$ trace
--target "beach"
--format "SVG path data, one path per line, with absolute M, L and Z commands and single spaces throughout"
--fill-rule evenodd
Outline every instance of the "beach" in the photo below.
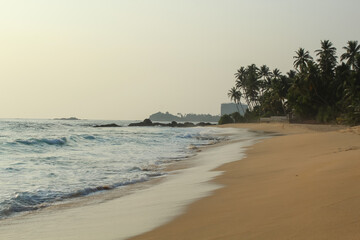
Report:
M 1 61 L 0 126 L 0 240 L 320 240 L 360 240 L 360 32 L 355 26 L 359 19 L 360 0 L 326 1 L 223 1 L 216 0 L 146 1 L 123 0 L 119 1 L 46 1 L 42 0 L 22 1 L 1 1 Z
M 260 131 L 279 133 L 279 136 L 264 140 L 248 148 L 245 159 L 223 165 L 215 170 L 224 171 L 223 175 L 216 177 L 215 182 L 225 187 L 216 190 L 213 194 L 193 203 L 187 208 L 186 213 L 176 218 L 172 221 L 154 230 L 134 238 L 133 240 L 148 239 L 271 239 L 360 239 L 360 127 L 348 127 L 313 125 L 303 125 L 274 123 L 272 124 L 229 124 L 221 127 L 244 128 Z
M 18 150 L 41 150 L 45 153 L 34 152 L 34 157 L 27 158 L 27 152 L 21 153 L 17 165 L 26 166 L 13 173 L 14 169 L 6 168 L 8 179 L 4 180 L 2 191 L 18 180 L 20 185 L 14 197 L 2 202 L 3 213 L 13 213 L 0 219 L 0 239 L 24 239 L 28 240 L 49 239 L 73 240 L 82 239 L 90 240 L 105 239 L 126 239 L 154 229 L 165 224 L 183 213 L 188 205 L 210 194 L 222 186 L 210 181 L 222 174 L 222 171 L 212 171 L 223 164 L 243 158 L 246 149 L 264 136 L 260 134 L 243 129 L 194 128 L 142 127 L 137 128 L 125 127 L 108 130 L 87 127 L 82 123 L 72 123 L 68 132 L 64 134 L 62 122 L 60 126 L 49 122 L 50 128 L 43 132 L 45 136 L 62 129 L 61 133 L 55 138 L 45 138 L 41 136 L 13 142 L 11 138 L 2 145 L 14 147 Z M 28 182 L 34 185 L 40 181 L 48 184 L 53 183 L 54 187 L 75 189 L 74 194 L 68 195 L 58 191 L 54 198 L 51 189 L 39 191 L 26 191 Z M 97 176 L 110 180 L 108 170 L 104 175 L 101 170 L 108 166 L 112 177 L 124 177 L 125 184 L 112 183 L 90 188 Z M 77 190 L 76 178 L 68 178 L 69 172 L 83 179 L 91 174 L 81 174 L 90 169 L 94 170 L 81 191 Z M 34 130 L 44 125 L 43 121 L 30 121 L 25 125 L 29 132 L 29 124 Z M 60 173 L 53 176 L 58 181 L 50 181 L 46 178 L 38 178 L 51 171 Z M 71 162 L 68 157 L 72 150 L 82 152 Z M 41 175 L 35 175 L 37 181 L 20 181 L 26 177 L 31 178 L 34 172 Z M 112 154 L 103 156 L 98 153 L 103 149 L 112 150 Z M 151 175 L 144 181 L 135 182 L 139 174 L 142 176 Z M 64 165 L 62 160 L 66 160 L 70 168 L 63 174 Z M 25 165 L 33 159 L 37 159 L 37 165 Z M 55 142 L 59 143 L 63 139 L 60 146 L 47 144 Z M 9 149 L 8 159 L 14 155 Z M 58 154 L 56 158 L 49 158 L 54 153 Z M 51 159 L 52 167 L 46 167 Z M 83 162 L 86 166 L 77 166 Z M 33 167 L 33 171 L 24 171 Z M 114 173 L 120 169 L 125 171 Z M 44 188 L 39 185 L 36 189 Z M 61 183 L 67 180 L 67 184 Z
M 360 128 L 324 125 L 306 125 L 275 123 L 265 124 L 230 124 L 216 127 L 224 128 L 229 135 L 238 137 L 214 145 L 201 148 L 197 155 L 169 166 L 169 175 L 141 183 L 89 196 L 0 222 L 0 239 L 82 239 L 86 240 L 101 239 L 224 239 L 359 239 L 360 232 Z

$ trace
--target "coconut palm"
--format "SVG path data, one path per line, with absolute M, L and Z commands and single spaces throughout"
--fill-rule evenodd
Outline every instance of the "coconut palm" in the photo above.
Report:
M 360 53 L 356 55 L 355 60 L 355 70 L 359 71 L 360 69 Z
M 322 98 L 322 100 L 326 103 L 325 107 L 335 106 L 336 98 L 333 97 L 333 93 L 335 92 L 337 88 L 335 80 L 335 69 L 337 62 L 336 49 L 333 45 L 329 40 L 321 41 L 321 49 L 316 50 L 317 55 L 318 57 L 317 61 L 318 61 L 321 74 L 321 78 L 317 80 L 316 78 L 313 82 L 317 82 L 316 87 L 318 96 Z
M 331 77 L 333 76 L 333 72 L 337 62 L 336 57 L 337 59 L 336 52 L 336 48 L 332 46 L 334 45 L 328 40 L 325 40 L 321 41 L 321 49 L 319 49 L 315 51 L 317 56 L 319 57 L 318 60 L 320 67 L 323 73 Z
M 236 79 L 236 87 L 240 89 L 241 88 L 244 86 L 244 82 L 246 71 L 244 67 L 240 67 L 234 75 L 235 75 Z
M 320 122 L 339 121 L 351 124 L 360 124 L 360 46 L 357 41 L 348 41 L 345 48 L 345 53 L 341 55 L 341 65 L 337 63 L 336 49 L 328 39 L 321 41 L 321 48 L 315 51 L 316 55 L 316 61 L 313 60 L 308 51 L 303 48 L 299 48 L 293 58 L 294 69 L 283 75 L 279 69 L 275 69 L 271 72 L 267 66 L 263 65 L 258 69 L 255 64 L 239 68 L 235 74 L 236 78 L 236 86 L 230 90 L 228 96 L 236 103 L 240 102 L 240 98 L 248 103 L 249 109 L 247 116 L 247 120 L 253 120 L 261 116 L 270 116 L 276 114 L 294 114 L 298 120 L 315 120 Z
M 342 48 L 346 50 L 346 51 L 343 55 L 342 53 L 340 60 L 342 61 L 347 60 L 346 64 L 350 66 L 354 70 L 356 66 L 355 67 L 356 55 L 359 54 L 360 54 L 360 45 L 358 45 L 358 41 L 348 41 L 348 45 Z
M 272 73 L 273 79 L 274 80 L 276 81 L 277 80 L 281 77 L 281 71 L 279 69 L 275 68 Z
M 258 98 L 258 92 L 260 88 L 260 83 L 259 79 L 260 79 L 258 72 L 259 70 L 255 64 L 250 64 L 246 69 L 245 88 L 246 97 L 248 97 L 250 101 L 249 101 L 251 104 L 251 108 L 252 108 L 257 105 L 258 105 L 258 101 L 257 96 Z
M 262 77 L 265 81 L 265 78 L 270 77 L 268 76 L 272 76 L 271 75 L 270 69 L 265 65 L 263 65 L 259 68 L 259 72 L 258 73 L 260 78 Z
M 240 101 L 241 96 L 241 92 L 235 87 L 233 87 L 229 90 L 228 95 L 228 97 L 233 101 L 236 103 Z
M 247 94 L 247 85 L 246 81 L 247 77 L 247 72 L 245 68 L 244 67 L 240 67 L 234 75 L 235 75 L 236 79 L 236 89 L 237 87 L 240 91 L 241 94 L 241 89 L 243 94 L 240 95 L 244 95 L 244 98 L 247 103 L 248 106 L 250 106 L 249 98 Z
M 258 73 L 260 78 L 262 78 L 262 80 L 260 84 L 261 91 L 261 95 L 263 95 L 264 91 L 269 88 L 270 84 L 270 79 L 272 75 L 272 73 L 269 68 L 265 65 L 262 65 L 259 70 Z
M 303 71 L 303 70 L 308 64 L 308 62 L 312 60 L 312 58 L 309 53 L 309 52 L 304 50 L 304 48 L 299 48 L 299 50 L 295 52 L 296 54 L 296 56 L 292 57 L 295 59 L 293 63 L 294 67 L 298 70 Z
M 236 79 L 240 79 L 244 76 L 245 72 L 245 68 L 244 67 L 240 67 L 234 75 L 236 76 Z
M 290 71 L 286 73 L 288 78 L 291 80 L 295 79 L 296 75 L 296 71 L 292 70 L 290 70 Z
M 239 102 L 243 111 L 243 113 L 245 113 L 243 107 L 241 103 L 240 103 L 240 100 L 242 96 L 241 92 L 235 87 L 233 87 L 229 90 L 228 95 L 228 96 L 236 105 L 237 109 L 240 115 L 240 112 L 238 106 L 239 104 Z
M 284 114 L 286 113 L 285 106 L 285 100 L 289 86 L 289 79 L 285 76 L 283 76 L 280 70 L 276 68 L 275 68 L 272 73 L 273 77 L 271 83 L 271 92 L 273 99 L 275 99 L 281 103 L 281 105 Z

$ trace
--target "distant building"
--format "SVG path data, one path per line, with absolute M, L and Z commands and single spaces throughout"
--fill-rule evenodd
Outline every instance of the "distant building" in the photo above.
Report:
M 242 116 L 244 116 L 244 112 L 248 107 L 247 105 L 239 103 L 240 104 L 230 103 L 225 103 L 221 104 L 221 116 L 223 116 L 225 114 L 231 114 L 235 112 L 239 112 Z

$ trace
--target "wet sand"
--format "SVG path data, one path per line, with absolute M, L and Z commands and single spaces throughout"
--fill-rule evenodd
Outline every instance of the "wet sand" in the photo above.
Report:
M 279 136 L 264 140 L 248 148 L 245 159 L 223 165 L 215 170 L 226 172 L 216 178 L 215 182 L 224 186 L 212 194 L 193 203 L 188 207 L 185 213 L 164 225 L 132 239 L 160 240 L 165 239 L 227 239 L 262 239 L 273 240 L 290 239 L 360 239 L 360 127 L 349 128 L 336 126 L 304 125 L 274 123 L 272 124 L 236 124 L 226 125 L 221 127 L 246 128 L 258 131 L 279 133 Z

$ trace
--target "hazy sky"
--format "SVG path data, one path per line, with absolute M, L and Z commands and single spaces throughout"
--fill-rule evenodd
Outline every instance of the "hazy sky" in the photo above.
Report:
M 227 92 L 234 84 L 234 74 L 239 67 L 254 63 L 258 65 L 266 64 L 272 69 L 277 67 L 284 73 L 292 68 L 294 51 L 301 47 L 309 50 L 314 57 L 314 50 L 320 48 L 320 40 L 330 39 L 341 53 L 348 40 L 360 40 L 359 19 L 360 0 L 354 0 L 217 0 L 59 0 L 0 0 L 0 118 L 46 118 L 75 116 L 80 118 L 101 119 L 143 119 L 158 111 L 168 111 L 172 113 L 203 113 L 220 114 L 220 103 L 228 102 Z

